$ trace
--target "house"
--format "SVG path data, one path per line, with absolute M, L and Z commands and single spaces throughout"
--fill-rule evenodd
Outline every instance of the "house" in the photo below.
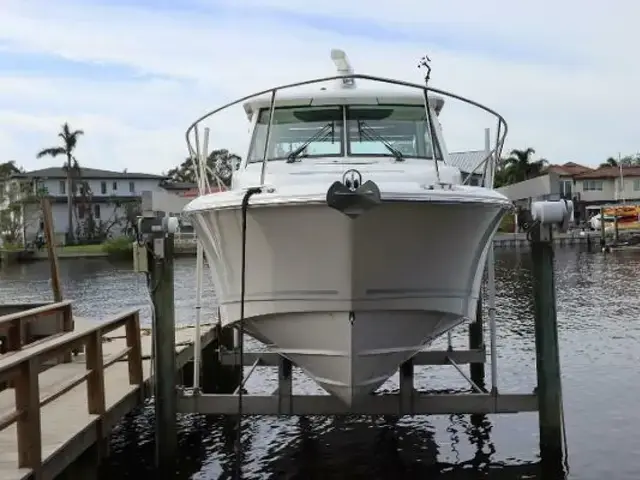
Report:
M 579 175 L 594 170 L 589 167 L 572 162 L 568 162 L 562 165 L 551 165 L 547 167 L 542 175 L 520 182 L 502 187 L 497 190 L 502 193 L 519 206 L 528 207 L 531 201 L 546 200 L 557 200 L 562 198 L 573 199 L 575 191 L 575 183 L 574 178 Z
M 578 220 L 586 218 L 589 207 L 597 207 L 601 205 L 619 203 L 623 201 L 634 202 L 640 202 L 640 166 L 604 166 L 596 168 L 592 168 L 572 162 L 561 165 L 550 165 L 542 175 L 525 181 L 503 187 L 498 190 L 504 194 L 518 206 L 528 207 L 531 201 L 569 199 L 573 201 L 575 216 Z
M 487 152 L 484 150 L 474 150 L 472 151 L 449 152 L 449 159 L 447 163 L 460 169 L 463 177 L 463 181 L 467 181 L 467 177 L 471 176 L 467 182 L 469 185 L 476 186 L 481 184 L 484 168 L 479 168 L 474 172 L 474 168 L 482 162 L 487 156 Z
M 131 206 L 137 202 L 144 191 L 169 192 L 178 195 L 192 186 L 172 185 L 165 176 L 145 173 L 122 172 L 88 168 L 81 168 L 80 175 L 74 181 L 74 204 L 73 221 L 75 233 L 87 228 L 100 229 L 109 236 L 119 234 L 131 220 Z M 35 201 L 35 194 L 47 194 L 51 199 L 55 234 L 58 241 L 63 239 L 68 228 L 68 217 L 67 198 L 68 188 L 66 170 L 59 167 L 52 167 L 12 175 L 3 187 L 11 195 L 4 195 L 5 201 L 0 209 L 6 209 L 9 203 L 20 201 L 20 213 L 16 212 L 22 224 L 22 237 L 27 241 L 33 240 L 42 227 L 40 208 Z M 28 198 L 34 194 L 34 199 Z

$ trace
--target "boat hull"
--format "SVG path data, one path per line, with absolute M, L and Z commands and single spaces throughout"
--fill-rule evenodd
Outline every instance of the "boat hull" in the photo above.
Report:
M 484 266 L 491 239 L 505 210 L 504 201 L 480 203 L 414 202 L 384 202 L 354 220 L 322 203 L 250 207 L 247 214 L 245 318 L 245 331 L 292 361 L 330 393 L 350 404 L 379 387 L 397 368 L 436 338 L 475 314 Z M 224 326 L 240 320 L 242 232 L 241 209 L 226 209 L 189 212 L 211 268 Z

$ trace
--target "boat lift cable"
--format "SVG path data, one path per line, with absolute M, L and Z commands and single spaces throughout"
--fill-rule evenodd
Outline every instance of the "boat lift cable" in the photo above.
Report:
M 490 345 L 491 373 L 491 393 L 497 397 L 498 391 L 497 338 L 496 312 L 495 301 L 496 297 L 495 282 L 495 261 L 493 240 L 489 246 L 486 265 L 487 276 L 488 313 L 489 317 Z M 491 138 L 490 129 L 485 129 L 485 152 L 487 156 L 487 160 L 485 172 L 485 183 L 488 179 L 488 188 L 493 190 L 494 186 L 496 163 L 496 157 L 492 158 Z M 499 145 L 496 145 L 495 151 L 492 155 L 498 155 Z
M 247 232 L 247 214 L 250 197 L 262 191 L 261 187 L 254 187 L 247 190 L 242 200 L 242 208 L 241 212 L 242 218 L 242 231 L 241 264 L 241 281 L 240 304 L 239 335 L 239 374 L 238 385 L 242 385 L 244 381 L 244 331 L 245 309 L 246 283 L 246 254 Z M 242 430 L 243 400 L 243 388 L 239 388 L 238 393 L 238 410 L 235 452 L 236 479 L 241 479 L 242 473 L 242 446 L 241 442 Z
M 197 246 L 196 259 L 196 304 L 195 327 L 193 343 L 194 347 L 193 372 L 193 391 L 197 393 L 200 391 L 201 355 L 201 325 L 202 305 L 203 283 L 204 255 L 202 242 L 196 237 Z M 198 142 L 196 154 L 197 162 L 194 168 L 198 185 L 199 194 L 203 196 L 207 192 L 209 185 L 206 172 L 206 162 L 208 157 L 208 153 L 210 129 L 205 127 L 202 149 Z

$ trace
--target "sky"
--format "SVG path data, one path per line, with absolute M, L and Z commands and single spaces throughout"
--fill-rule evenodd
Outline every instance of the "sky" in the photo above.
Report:
M 421 83 L 424 75 L 417 69 L 418 60 L 427 53 L 432 61 L 431 86 L 451 91 L 485 104 L 505 117 L 509 125 L 506 149 L 531 147 L 552 163 L 576 162 L 595 166 L 609 157 L 639 152 L 640 66 L 635 54 L 640 3 L 631 1 L 587 2 L 576 0 L 520 2 L 509 0 L 366 0 L 306 2 L 294 0 L 13 0 L 0 0 L 0 161 L 12 160 L 28 170 L 59 165 L 62 159 L 36 159 L 37 151 L 57 144 L 59 127 L 65 122 L 85 132 L 75 155 L 84 167 L 161 173 L 180 163 L 188 154 L 184 134 L 188 126 L 200 115 L 246 95 L 281 84 L 335 74 L 330 57 L 331 47 L 345 50 L 356 72 Z M 440 117 L 449 151 L 480 149 L 484 146 L 484 127 L 495 129 L 494 119 L 448 100 Z M 245 156 L 249 125 L 240 105 L 210 120 L 210 148 L 225 148 Z

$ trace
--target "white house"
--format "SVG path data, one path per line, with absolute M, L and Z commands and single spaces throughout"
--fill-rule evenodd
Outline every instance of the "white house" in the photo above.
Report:
M 74 231 L 79 224 L 86 225 L 86 220 L 90 217 L 105 228 L 111 227 L 108 234 L 117 236 L 126 225 L 127 206 L 140 199 L 141 193 L 145 191 L 178 194 L 190 186 L 168 184 L 166 176 L 144 173 L 122 172 L 85 168 L 81 168 L 81 178 L 76 180 L 75 205 L 73 215 Z M 51 200 L 55 234 L 58 242 L 62 241 L 68 229 L 67 190 L 67 178 L 65 170 L 59 167 L 51 167 L 12 175 L 4 187 L 6 192 L 13 192 L 13 195 L 5 195 L 5 208 L 8 200 L 26 200 L 28 195 L 38 193 L 48 195 Z M 27 242 L 33 240 L 42 226 L 41 212 L 38 204 L 22 201 L 21 217 L 24 238 Z

